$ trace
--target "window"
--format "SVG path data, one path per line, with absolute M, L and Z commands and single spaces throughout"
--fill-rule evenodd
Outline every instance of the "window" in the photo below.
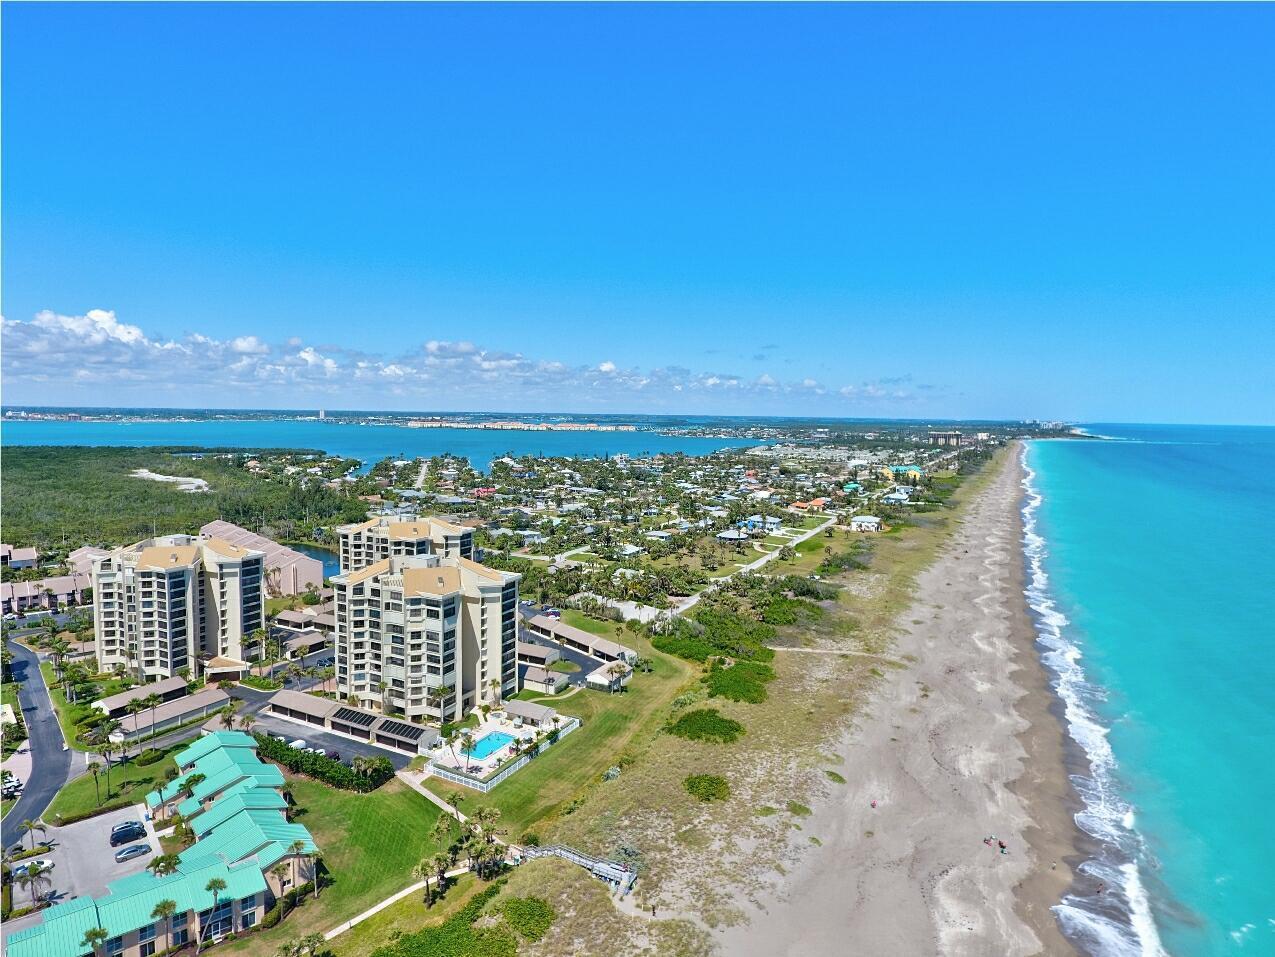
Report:
M 241 923 L 242 929 L 248 929 L 255 925 L 257 916 L 254 909 L 243 914 Z
M 152 957 L 156 951 L 156 944 L 154 940 L 140 942 L 139 949 L 139 957 Z
M 123 936 L 117 936 L 107 940 L 104 949 L 107 954 L 120 954 L 123 950 Z
M 240 901 L 240 906 L 241 910 L 253 910 L 256 906 L 256 894 L 250 895 L 244 898 Z
M 138 934 L 139 942 L 151 941 L 156 937 L 156 924 L 151 924 L 139 929 Z

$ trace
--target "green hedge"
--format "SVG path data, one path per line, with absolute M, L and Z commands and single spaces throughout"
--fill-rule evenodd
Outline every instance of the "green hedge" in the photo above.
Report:
M 269 678 L 250 674 L 240 679 L 240 684 L 259 690 L 267 691 L 278 690 L 283 687 L 283 682 Z
M 501 911 L 506 921 L 523 937 L 532 942 L 541 940 L 557 916 L 553 908 L 545 901 L 537 897 L 511 898 L 503 903 Z
M 386 757 L 373 759 L 372 772 L 367 775 L 356 774 L 353 769 L 338 761 L 330 759 L 325 756 L 295 749 L 285 743 L 261 734 L 255 734 L 259 755 L 275 762 L 292 772 L 316 779 L 340 789 L 361 792 L 369 792 L 383 785 L 394 776 L 394 767 Z
M 712 775 L 690 775 L 684 781 L 684 786 L 688 793 L 702 801 L 706 802 L 728 799 L 731 792 L 727 781 L 723 777 Z
M 132 761 L 139 766 L 148 766 L 161 760 L 167 756 L 168 751 L 151 748 L 147 748 Z
M 476 928 L 475 924 L 482 915 L 485 907 L 499 893 L 501 884 L 497 883 L 477 894 L 459 911 L 439 926 L 427 928 L 417 933 L 403 934 L 392 943 L 374 950 L 371 957 L 515 957 L 518 949 L 517 938 L 506 925 Z

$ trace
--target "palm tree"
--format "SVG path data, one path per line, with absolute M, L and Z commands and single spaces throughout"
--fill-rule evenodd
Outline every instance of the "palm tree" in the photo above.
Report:
M 292 869 L 292 882 L 294 887 L 299 886 L 298 864 L 300 857 L 304 854 L 306 845 L 304 841 L 299 839 L 292 842 L 287 849 L 287 853 L 291 857 Z
M 493 693 L 493 706 L 498 707 L 501 702 L 502 684 L 500 679 L 491 679 L 489 683 Z
M 431 832 L 431 841 L 441 847 L 446 847 L 451 843 L 452 835 L 452 818 L 447 815 L 441 815 L 436 819 Z
M 51 880 L 47 875 L 46 869 L 38 863 L 31 863 L 18 879 L 19 883 L 25 888 L 29 888 L 31 892 L 32 906 L 36 905 L 41 894 L 42 889 L 46 889 L 51 886 Z
M 97 762 L 91 762 L 88 767 L 89 771 L 93 778 L 95 786 L 95 795 L 96 801 L 95 806 L 100 806 L 102 802 L 101 799 L 99 783 L 100 767 Z
M 163 920 L 165 924 L 165 937 L 166 943 L 165 950 L 171 949 L 172 942 L 171 921 L 177 909 L 176 902 L 170 899 L 165 899 L 158 902 L 154 907 L 150 915 L 152 920 Z
M 276 879 L 281 889 L 284 879 L 288 874 L 289 868 L 287 863 L 281 861 L 272 868 L 270 872 Z
M 259 660 L 265 659 L 265 652 L 266 642 L 269 636 L 268 630 L 262 628 L 258 628 L 251 632 L 248 640 L 257 642 L 258 646 L 258 656 Z
M 204 890 L 212 894 L 212 905 L 209 912 L 210 918 L 216 911 L 220 892 L 226 889 L 227 885 L 226 881 L 220 878 L 214 877 L 208 881 Z M 206 928 L 202 919 L 198 936 L 196 953 L 201 952 L 205 937 Z
M 155 710 L 162 703 L 162 699 L 156 694 L 151 694 L 143 699 L 143 703 L 148 707 L 151 713 L 151 737 L 153 738 L 155 734 Z
M 111 790 L 109 777 L 111 765 L 110 761 L 111 757 L 116 751 L 116 746 L 108 740 L 99 746 L 98 751 L 104 760 L 107 794 L 109 800 Z
M 321 882 L 320 878 L 319 869 L 323 862 L 322 852 L 317 849 L 310 854 L 311 867 L 312 871 L 315 897 L 316 901 L 320 895 Z
M 143 711 L 146 710 L 147 706 L 143 699 L 134 699 L 127 704 L 125 709 L 130 716 L 134 718 L 133 729 L 135 733 L 137 730 L 137 715 Z M 125 757 L 127 753 L 127 737 L 124 744 Z M 139 740 L 141 735 L 138 735 Z
M 471 818 L 479 828 L 487 844 L 493 844 L 499 835 L 506 832 L 497 826 L 501 816 L 501 809 L 491 806 L 485 806 L 475 810 Z
M 184 782 L 183 789 L 193 793 L 196 788 L 206 780 L 206 776 L 200 773 L 196 773 L 189 776 Z
M 20 826 L 22 831 L 31 836 L 31 849 L 34 850 L 35 846 L 34 832 L 38 830 L 43 834 L 47 834 L 47 828 L 41 823 L 27 819 L 22 822 Z
M 322 934 L 314 933 L 303 936 L 298 943 L 298 947 L 299 951 L 311 957 L 315 957 L 318 951 L 325 944 L 325 939 Z
M 94 927 L 85 930 L 81 944 L 82 947 L 88 947 L 94 954 L 101 946 L 109 937 L 109 932 L 104 928 L 98 927 Z
M 460 740 L 462 752 L 466 756 L 465 769 L 468 772 L 470 765 L 471 752 L 475 744 L 475 740 L 473 736 L 468 730 L 461 734 Z
M 437 890 L 440 895 L 443 890 L 443 884 L 446 878 L 446 873 L 451 863 L 449 855 L 440 852 L 435 854 L 432 859 L 432 864 L 437 880 Z
M 223 726 L 226 730 L 233 730 L 236 719 L 236 709 L 238 706 L 238 699 L 231 699 L 233 700 L 220 710 L 220 719 Z
M 430 878 L 434 874 L 432 859 L 423 858 L 413 867 L 412 876 L 424 881 L 424 892 L 423 901 L 427 908 L 432 906 L 434 896 L 430 882 Z
M 247 733 L 257 721 L 257 715 L 250 712 L 246 712 L 238 717 L 240 728 Z
M 147 869 L 151 871 L 158 877 L 167 876 L 177 871 L 180 861 L 179 855 L 174 854 L 164 854 L 154 858 L 147 866 Z

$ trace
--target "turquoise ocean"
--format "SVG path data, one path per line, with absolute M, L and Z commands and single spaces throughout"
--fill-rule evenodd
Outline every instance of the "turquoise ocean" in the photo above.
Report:
M 1076 820 L 1089 837 L 1077 886 L 1055 910 L 1064 929 L 1087 953 L 1107 955 L 1275 955 L 1275 615 L 1275 428 L 1094 425 L 1086 431 L 1113 441 L 1036 441 L 1025 448 L 1025 542 L 1028 559 L 1028 599 L 1036 614 L 1040 647 L 1063 702 L 1068 730 L 1086 768 L 1072 777 L 1084 805 Z

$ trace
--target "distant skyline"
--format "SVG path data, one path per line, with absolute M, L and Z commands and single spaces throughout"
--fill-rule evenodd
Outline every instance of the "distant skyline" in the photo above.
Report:
M 1275 104 L 1275 9 L 1266 5 L 433 5 L 7 4 L 3 32 L 3 402 L 8 405 L 282 408 L 754 415 L 1266 424 L 1275 422 Z

